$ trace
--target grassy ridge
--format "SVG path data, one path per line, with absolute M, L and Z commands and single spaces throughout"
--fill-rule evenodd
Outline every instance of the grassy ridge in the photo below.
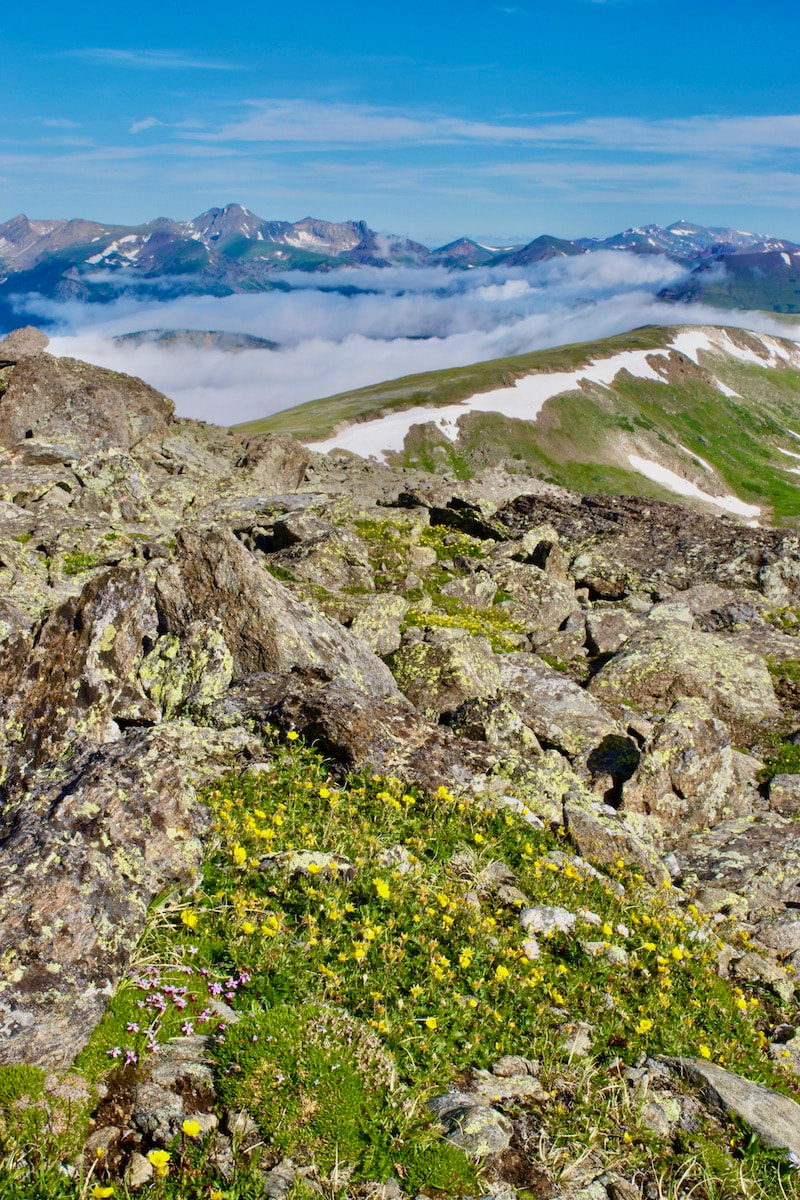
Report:
M 247 433 L 285 433 L 304 441 L 324 439 L 350 423 L 421 405 L 443 405 L 457 402 L 475 394 L 513 385 L 516 379 L 536 371 L 573 370 L 598 357 L 609 357 L 622 351 L 656 349 L 668 343 L 671 332 L 668 328 L 649 326 L 599 341 L 574 344 L 478 363 L 463 367 L 421 373 L 312 401 L 258 420 L 245 423 L 235 427 Z
M 762 509 L 761 520 L 792 524 L 800 518 L 800 493 L 792 459 L 780 450 L 795 449 L 791 431 L 800 432 L 800 371 L 789 367 L 773 369 L 706 351 L 702 359 L 714 376 L 685 358 L 671 359 L 663 381 L 620 373 L 611 388 L 591 384 L 548 400 L 535 420 L 526 421 L 488 412 L 471 412 L 462 417 L 456 443 L 431 424 L 413 426 L 396 460 L 403 465 L 468 478 L 483 468 L 500 462 L 512 469 L 585 493 L 607 492 L 676 500 L 675 493 L 630 468 L 628 454 L 637 454 L 672 470 L 711 494 L 726 492 Z M 452 404 L 481 392 L 509 386 L 529 373 L 573 370 L 593 360 L 629 350 L 657 350 L 668 345 L 674 333 L 667 327 L 645 327 L 617 337 L 406 377 L 311 402 L 243 426 L 243 431 L 287 433 L 306 441 L 318 441 L 351 424 L 406 409 Z M 715 378 L 739 395 L 726 395 L 716 386 Z
M 495 413 L 472 413 L 462 421 L 462 435 L 455 445 L 430 426 L 417 426 L 408 437 L 403 463 L 433 471 L 446 466 L 465 478 L 493 462 L 504 461 L 528 473 L 580 492 L 640 495 L 675 501 L 676 495 L 628 467 L 628 452 L 650 458 L 694 480 L 704 490 L 715 493 L 721 488 L 760 508 L 777 523 L 793 523 L 800 518 L 800 490 L 791 468 L 800 465 L 778 448 L 795 449 L 795 440 L 787 430 L 800 428 L 800 371 L 766 371 L 754 365 L 715 359 L 716 374 L 743 399 L 725 396 L 696 370 L 674 384 L 621 375 L 611 389 L 592 387 L 547 400 L 537 421 L 514 420 Z M 702 468 L 701 459 L 713 466 L 717 479 Z

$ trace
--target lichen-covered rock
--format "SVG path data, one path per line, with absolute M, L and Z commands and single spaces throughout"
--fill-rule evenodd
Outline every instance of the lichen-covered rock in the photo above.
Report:
M 68 749 L 86 742 L 102 743 L 119 735 L 118 720 L 147 724 L 157 719 L 157 711 L 134 681 L 145 638 L 156 641 L 157 625 L 152 580 L 146 566 L 121 567 L 90 580 L 79 597 L 60 606 L 37 630 L 34 644 L 22 633 L 0 645 L 0 689 L 5 698 L 0 727 L 0 737 L 6 748 L 4 777 L 7 787 L 19 783 L 28 771 L 47 761 L 60 759 Z
M 469 1088 L 471 1093 L 475 1094 L 491 1105 L 497 1103 L 501 1104 L 515 1101 L 526 1102 L 543 1102 L 549 1098 L 549 1094 L 535 1075 L 526 1072 L 510 1076 L 499 1075 L 495 1072 L 475 1069 L 470 1072 Z
M 424 722 L 415 708 L 398 690 L 385 696 L 372 695 L 342 678 L 326 679 L 320 671 L 295 669 L 284 675 L 257 675 L 236 683 L 208 712 L 207 719 L 226 728 L 251 721 L 299 731 L 313 740 L 328 756 L 348 767 L 369 768 L 381 774 L 412 779 L 433 792 L 441 786 L 480 793 L 487 789 L 489 777 L 498 765 L 498 755 L 484 745 L 453 736 L 449 729 Z
M 482 571 L 452 580 L 441 588 L 442 594 L 454 598 L 460 603 L 472 608 L 481 610 L 490 608 L 498 591 L 498 585 L 487 572 Z
M 686 1077 L 703 1088 L 706 1100 L 710 1105 L 723 1113 L 731 1112 L 751 1127 L 765 1146 L 787 1151 L 800 1156 L 800 1105 L 787 1096 L 738 1076 L 715 1064 L 698 1058 L 666 1058 L 668 1064 L 675 1067 Z
M 392 655 L 390 665 L 399 687 L 425 717 L 436 720 L 441 713 L 452 713 L 467 700 L 491 696 L 499 691 L 501 680 L 498 658 L 493 654 L 488 638 L 465 635 L 446 637 L 432 628 L 418 641 L 408 642 Z
M 739 786 L 734 768 L 733 755 L 726 729 L 713 715 L 707 704 L 697 697 L 677 701 L 663 719 L 657 723 L 643 753 L 635 773 L 623 787 L 623 808 L 628 811 L 637 811 L 657 817 L 668 836 L 711 826 L 725 818 L 749 815 L 749 797 Z
M 247 437 L 243 442 L 243 453 L 236 463 L 237 467 L 248 472 L 252 482 L 258 489 L 276 494 L 295 490 L 303 482 L 310 457 L 309 451 L 300 443 L 288 436 L 276 434 L 263 434 Z
M 800 774 L 783 774 L 774 775 L 769 782 L 769 802 L 770 808 L 783 815 L 791 816 L 800 813 Z
M 731 520 L 698 514 L 678 504 L 628 496 L 580 495 L 554 490 L 515 497 L 495 512 L 494 523 L 505 527 L 507 536 L 522 537 L 527 530 L 549 522 L 557 531 L 560 543 L 569 557 L 569 576 L 576 586 L 588 588 L 594 597 L 617 601 L 633 593 L 664 599 L 700 584 L 714 583 L 729 587 L 746 587 L 762 593 L 772 606 L 788 605 L 800 598 L 800 541 L 795 531 L 766 528 L 749 528 Z
M 23 358 L 40 354 L 45 351 L 49 343 L 49 339 L 43 331 L 34 326 L 24 326 L 16 329 L 0 340 L 0 365 L 15 364 Z
M 591 653 L 596 655 L 615 654 L 641 625 L 642 619 L 640 615 L 633 613 L 621 606 L 592 609 L 586 616 L 587 645 Z
M 296 668 L 314 668 L 348 681 L 366 695 L 377 697 L 393 694 L 397 689 L 389 669 L 354 636 L 292 595 L 278 580 L 271 576 L 232 534 L 220 530 L 200 531 L 186 528 L 177 535 L 175 557 L 160 568 L 156 583 L 156 602 L 162 631 L 180 634 L 194 620 L 218 617 L 233 658 L 234 679 L 261 671 L 279 673 Z
M 595 862 L 613 864 L 619 859 L 638 866 L 649 880 L 656 883 L 669 882 L 669 876 L 652 841 L 652 837 L 648 838 L 642 824 L 635 830 L 624 816 L 605 805 L 590 804 L 573 793 L 564 801 L 564 822 L 580 854 Z
M 129 449 L 152 433 L 165 434 L 174 411 L 171 401 L 140 380 L 72 359 L 37 354 L 19 359 L 0 402 L 0 445 L 14 447 L 28 438 L 71 445 L 83 452 L 108 448 Z
M 479 741 L 484 741 L 493 746 L 502 746 L 523 754 L 539 754 L 542 749 L 541 744 L 531 728 L 526 724 L 518 710 L 508 701 L 496 696 L 469 700 L 460 705 L 450 718 L 450 726 L 458 735 Z
M 231 682 L 233 671 L 233 659 L 224 638 L 218 618 L 213 617 L 208 621 L 195 621 L 190 623 L 182 635 L 166 634 L 160 637 L 151 651 L 144 656 L 138 668 L 138 677 L 144 691 L 158 708 L 166 721 L 188 709 L 198 713 L 223 694 Z
M 294 577 L 324 588 L 333 589 L 353 588 L 370 591 L 374 590 L 375 584 L 368 554 L 364 542 L 353 532 L 345 528 L 331 527 L 318 537 L 300 541 L 272 555 L 271 563 L 289 570 Z
M 524 628 L 531 638 L 535 647 L 542 645 L 549 641 L 577 606 L 573 587 L 563 582 L 537 566 L 518 563 L 511 560 L 502 560 L 497 563 L 492 563 L 489 569 L 493 582 L 512 598 L 507 602 L 506 609 L 510 617 Z
M 662 711 L 681 697 L 698 697 L 706 701 L 715 715 L 725 719 L 760 723 L 778 717 L 780 712 L 769 672 L 763 660 L 710 634 L 693 630 L 683 621 L 668 619 L 647 622 L 600 671 L 591 681 L 588 690 L 600 701 L 630 705 L 648 710 Z
M 771 812 L 750 817 L 723 821 L 707 832 L 691 834 L 674 848 L 680 871 L 681 887 L 707 899 L 712 910 L 722 904 L 728 908 L 737 908 L 743 918 L 770 920 L 771 945 L 779 938 L 781 927 L 792 928 L 800 895 L 800 826 L 797 821 Z
M 387 593 L 380 593 L 368 598 L 351 623 L 351 632 L 367 645 L 376 655 L 383 656 L 398 650 L 401 644 L 401 624 L 410 606 L 404 598 Z
M 488 1156 L 500 1154 L 509 1147 L 513 1131 L 512 1122 L 507 1116 L 490 1106 L 483 1097 L 474 1092 L 452 1091 L 429 1102 L 429 1107 L 442 1123 L 447 1140 L 460 1147 L 471 1157 L 482 1159 Z
M 196 787 L 230 768 L 255 746 L 240 730 L 223 733 L 182 724 L 166 724 L 147 731 L 131 730 L 113 744 L 99 749 L 60 771 L 58 779 L 29 780 L 25 800 L 5 811 L 0 857 L 0 876 L 4 881 L 0 904 L 0 1065 L 25 1062 L 56 1069 L 66 1067 L 83 1047 L 129 961 L 144 926 L 148 903 L 168 885 L 193 881 L 203 860 L 201 838 L 211 819 L 195 798 Z
M 593 750 L 609 739 L 625 737 L 624 729 L 593 695 L 581 688 L 565 674 L 557 671 L 532 654 L 513 653 L 498 656 L 502 695 L 517 711 L 542 744 L 556 748 L 571 758 L 588 758 Z

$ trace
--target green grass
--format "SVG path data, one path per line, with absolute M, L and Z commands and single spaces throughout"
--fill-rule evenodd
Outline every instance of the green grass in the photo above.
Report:
M 545 404 L 536 421 L 510 419 L 495 413 L 472 413 L 462 418 L 460 439 L 454 444 L 431 425 L 412 428 L 398 461 L 420 469 L 466 478 L 495 463 L 581 492 L 638 495 L 674 501 L 677 495 L 628 467 L 627 454 L 634 451 L 687 475 L 708 492 L 728 491 L 761 508 L 766 519 L 791 524 L 800 519 L 800 494 L 790 458 L 779 451 L 795 444 L 787 430 L 800 426 L 800 372 L 790 368 L 768 369 L 718 355 L 704 357 L 719 379 L 743 398 L 725 395 L 688 360 L 665 382 L 620 375 L 612 388 L 591 387 L 553 398 Z M 615 338 L 404 378 L 306 404 L 243 427 L 246 431 L 271 430 L 313 441 L 330 435 L 335 428 L 403 408 L 449 404 L 480 392 L 506 386 L 531 371 L 568 370 L 593 359 L 629 349 L 656 349 L 668 343 L 672 330 L 645 328 Z M 700 460 L 710 462 L 716 477 L 707 476 Z
M 534 371 L 568 370 L 586 364 L 590 359 L 615 354 L 623 350 L 657 348 L 669 340 L 670 330 L 658 327 L 644 328 L 596 342 L 574 344 L 511 357 L 483 362 L 464 367 L 418 374 L 309 402 L 259 420 L 236 426 L 244 433 L 270 432 L 287 433 L 301 440 L 318 440 L 330 436 L 336 428 L 354 421 L 420 405 L 442 405 L 456 402 L 473 394 L 512 385 L 515 380 Z
M 167 1042 L 187 1019 L 211 1038 L 221 1106 L 246 1107 L 259 1125 L 262 1145 L 250 1162 L 240 1161 L 234 1187 L 217 1180 L 209 1139 L 173 1144 L 166 1178 L 136 1193 L 144 1199 L 205 1200 L 219 1187 L 225 1200 L 253 1200 L 264 1191 L 257 1172 L 288 1154 L 303 1166 L 314 1162 L 324 1182 L 346 1171 L 352 1184 L 396 1175 L 408 1194 L 479 1195 L 478 1166 L 438 1136 L 425 1101 L 457 1084 L 469 1068 L 488 1068 L 502 1053 L 537 1059 L 546 1098 L 533 1104 L 529 1117 L 548 1132 L 538 1166 L 554 1180 L 567 1179 L 587 1152 L 668 1187 L 660 1194 L 708 1199 L 738 1196 L 779 1200 L 792 1187 L 785 1154 L 760 1148 L 737 1122 L 703 1123 L 665 1144 L 648 1131 L 617 1067 L 647 1054 L 702 1054 L 745 1076 L 796 1095 L 797 1082 L 772 1063 L 766 1051 L 769 1031 L 782 1016 L 769 992 L 756 986 L 733 987 L 716 974 L 717 937 L 741 940 L 734 925 L 718 926 L 664 889 L 653 889 L 621 862 L 599 875 L 573 859 L 563 831 L 536 830 L 520 816 L 440 789 L 434 796 L 396 780 L 356 773 L 343 778 L 303 739 L 273 737 L 264 751 L 269 767 L 257 775 L 228 775 L 204 793 L 217 825 L 200 888 L 189 897 L 167 896 L 154 906 L 135 964 L 77 1065 L 87 1077 L 119 1087 L 142 1067 L 119 1065 L 126 1049 L 146 1059 L 146 1041 Z M 69 1150 L 19 1121 L 17 1101 L 41 1088 L 40 1072 L 0 1071 L 0 1195 L 72 1200 L 91 1194 L 80 1171 L 71 1181 L 56 1171 Z M 508 865 L 530 902 L 590 911 L 597 924 L 579 925 L 575 935 L 540 938 L 539 958 L 525 955 L 516 904 L 504 902 L 481 884 L 483 869 L 497 861 Z M 221 1033 L 217 1018 L 202 1024 L 210 984 L 232 980 L 241 1022 Z M 587 1020 L 593 1028 L 590 1057 L 570 1062 L 560 1044 L 566 1020 Z M 139 1006 L 149 990 L 178 982 L 188 989 L 190 1004 L 158 1014 Z M 585 940 L 625 950 L 626 966 L 584 948 Z M 107 1180 L 101 1163 L 89 1183 Z M 327 867 L 328 854 L 338 854 L 341 868 Z
M 64 574 L 68 576 L 75 576 L 86 573 L 94 569 L 102 560 L 94 554 L 81 552 L 76 550 L 65 555 L 63 561 L 63 566 Z

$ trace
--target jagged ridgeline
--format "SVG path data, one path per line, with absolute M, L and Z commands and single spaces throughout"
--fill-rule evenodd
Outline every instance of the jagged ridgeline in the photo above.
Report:
M 592 415 L 643 385 L 672 400 L 670 436 L 630 422 L 617 451 L 693 481 L 704 495 L 679 504 L 629 492 L 652 485 L 634 466 L 614 495 L 567 490 L 506 453 L 488 466 L 463 456 L 464 418 L 435 472 L 411 463 L 412 446 L 379 445 L 387 462 L 313 450 L 284 433 L 235 431 L 175 418 L 170 401 L 140 381 L 47 353 L 46 337 L 28 328 L 0 342 L 0 743 L 0 1196 L 68 1200 L 128 1195 L 218 1200 L 298 1197 L 511 1196 L 591 1200 L 774 1198 L 796 1195 L 800 1140 L 797 969 L 800 965 L 800 544 L 789 518 L 796 362 L 791 344 L 728 331 L 667 332 L 656 346 L 649 331 L 615 344 L 552 353 L 588 382 L 545 400 L 540 423 L 580 396 Z M 734 479 L 732 413 L 739 411 L 742 454 L 768 459 L 763 493 Z M 679 380 L 703 400 L 703 446 L 679 422 Z M 447 401 L 547 374 L 513 369 Z

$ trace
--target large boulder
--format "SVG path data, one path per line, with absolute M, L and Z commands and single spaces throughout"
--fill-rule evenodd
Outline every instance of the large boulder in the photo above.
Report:
M 36 327 L 32 326 L 25 326 L 14 330 L 5 337 L 0 340 L 0 366 L 12 365 L 27 357 L 40 354 L 45 351 L 49 343 L 49 339 L 45 333 Z
M 586 758 L 606 741 L 624 737 L 624 729 L 598 700 L 563 673 L 551 668 L 534 654 L 512 653 L 498 656 L 502 693 L 506 701 L 513 705 L 542 744 L 554 747 L 571 758 Z
M 536 647 L 544 645 L 551 640 L 561 626 L 577 607 L 574 588 L 543 569 L 533 565 L 518 563 L 509 559 L 501 559 L 487 567 L 492 580 L 510 598 L 504 603 L 508 615 L 525 629 Z
M 675 849 L 682 888 L 696 894 L 706 908 L 732 910 L 752 920 L 769 919 L 779 926 L 794 920 L 800 900 L 800 823 L 795 819 L 769 812 L 761 815 L 722 821 L 709 831 L 689 834 Z
M 308 518 L 320 527 L 319 533 L 297 541 L 272 556 L 270 563 L 290 571 L 293 577 L 327 589 L 354 589 L 372 591 L 375 585 L 367 549 L 362 539 L 348 529 L 336 527 L 318 518 Z M 276 524 L 275 535 L 280 524 L 286 530 L 289 524 L 288 520 Z
M 788 1096 L 741 1077 L 713 1063 L 693 1057 L 667 1058 L 666 1062 L 702 1089 L 707 1103 L 718 1112 L 723 1114 L 732 1113 L 751 1128 L 765 1146 L 786 1151 L 796 1157 L 800 1157 L 800 1106 Z
M 715 717 L 705 702 L 695 697 L 677 701 L 663 719 L 657 723 L 647 743 L 635 773 L 623 788 L 623 809 L 646 813 L 657 818 L 667 833 L 674 835 L 708 827 L 725 818 L 749 815 L 750 807 L 749 798 L 739 784 L 735 771 L 733 753 L 726 729 Z
M 264 492 L 272 491 L 276 494 L 293 491 L 303 482 L 311 454 L 301 443 L 288 436 L 275 434 L 262 434 L 244 438 L 243 451 L 235 466 L 248 471 L 251 483 Z
M 669 875 L 662 862 L 652 836 L 653 830 L 642 821 L 635 827 L 629 815 L 615 811 L 607 805 L 587 800 L 585 796 L 573 790 L 565 796 L 563 806 L 563 823 L 579 853 L 592 862 L 610 865 L 622 860 L 639 868 L 651 882 L 658 884 L 669 882 Z
M 369 769 L 377 773 L 415 781 L 433 792 L 440 786 L 477 793 L 486 790 L 488 777 L 496 768 L 501 756 L 485 745 L 454 736 L 448 728 L 429 724 L 397 689 L 388 694 L 372 694 L 342 677 L 327 678 L 322 671 L 297 667 L 282 675 L 259 674 L 240 680 L 208 710 L 207 719 L 220 726 L 252 722 L 299 731 L 318 746 L 321 752 L 346 768 Z
M 711 634 L 693 630 L 689 613 L 686 621 L 672 616 L 657 620 L 649 620 L 593 678 L 588 689 L 598 700 L 628 705 L 649 711 L 663 711 L 681 697 L 699 697 L 706 701 L 715 715 L 725 720 L 759 723 L 779 717 L 780 711 L 769 673 L 764 660 Z
M 441 630 L 430 628 L 416 640 L 407 642 L 391 656 L 391 667 L 400 689 L 427 718 L 435 720 L 443 713 L 452 713 L 468 700 L 496 695 L 500 687 L 499 657 L 493 654 L 489 640 L 484 637 L 467 635 L 458 630 Z
M 58 359 L 45 353 L 29 357 L 22 357 L 14 368 L 6 390 L 0 398 L 0 446 L 17 447 L 27 439 L 74 446 L 81 452 L 113 448 L 128 450 L 151 434 L 166 434 L 173 412 L 173 403 L 141 380 L 68 358 Z
M 63 603 L 40 624 L 33 639 L 27 632 L 17 632 L 0 645 L 0 689 L 4 697 L 0 734 L 5 766 L 0 780 L 7 788 L 21 783 L 29 772 L 45 762 L 57 761 L 86 742 L 101 744 L 119 736 L 119 721 L 140 724 L 159 720 L 158 711 L 139 686 L 135 678 L 145 640 L 155 641 L 159 628 L 149 567 L 125 566 L 99 575 L 89 581 L 80 596 Z
M 245 752 L 256 753 L 257 744 L 239 729 L 222 733 L 177 722 L 148 730 L 130 730 L 116 742 L 81 757 L 54 782 L 49 771 L 30 781 L 24 802 L 4 812 L 4 835 L 0 849 L 0 947 L 0 1065 L 26 1062 L 54 1070 L 67 1067 L 91 1035 L 143 932 L 148 904 L 168 885 L 192 883 L 202 863 L 202 837 L 211 819 L 196 799 L 196 787 L 233 767 Z
M 185 528 L 178 533 L 174 558 L 163 565 L 156 582 L 156 601 L 161 631 L 180 634 L 192 621 L 217 617 L 233 657 L 234 679 L 259 672 L 280 673 L 297 668 L 314 668 L 345 680 L 367 696 L 381 697 L 397 691 L 390 671 L 358 638 L 292 595 L 230 532 L 214 529 L 207 531 Z

